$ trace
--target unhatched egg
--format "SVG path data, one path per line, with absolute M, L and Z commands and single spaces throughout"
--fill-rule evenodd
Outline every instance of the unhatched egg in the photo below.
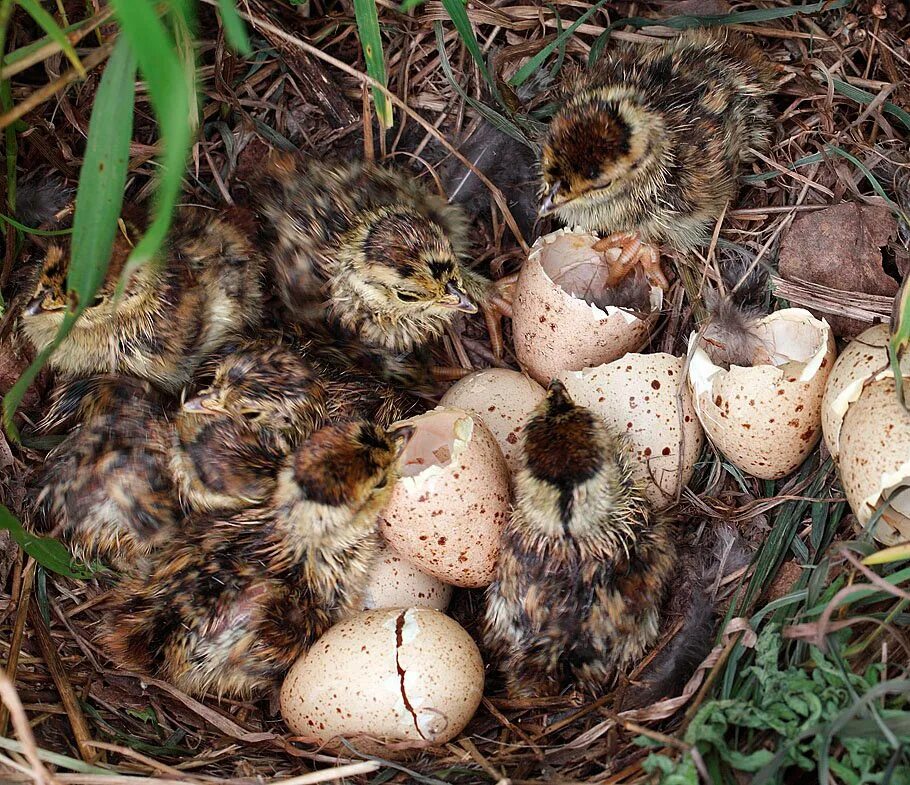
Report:
M 280 692 L 281 714 L 293 732 L 319 745 L 346 737 L 358 750 L 381 752 L 381 743 L 411 741 L 417 744 L 443 744 L 458 735 L 474 715 L 483 696 L 484 668 L 478 648 L 467 632 L 448 616 L 428 608 L 372 610 L 351 617 L 330 628 L 290 670 Z
M 562 229 L 537 239 L 520 273 L 513 305 L 513 334 L 516 355 L 522 367 L 539 382 L 545 385 L 562 370 L 579 370 L 608 363 L 645 344 L 662 300 L 662 291 L 645 283 L 622 292 L 606 287 L 608 268 L 604 260 L 617 258 L 622 251 L 614 248 L 602 253 L 591 248 L 600 239 L 592 234 Z M 629 276 L 629 285 L 633 284 L 634 276 Z
M 405 421 L 415 428 L 401 458 L 402 474 L 382 515 L 380 531 L 393 549 L 424 571 L 449 584 L 466 587 L 483 587 L 492 581 L 499 552 L 499 538 L 508 514 L 510 493 L 508 467 L 494 436 L 478 417 L 460 409 L 438 407 L 432 411 Z
M 382 551 L 373 566 L 367 587 L 364 592 L 362 600 L 363 609 L 407 607 L 428 607 L 443 611 L 449 606 L 453 588 L 434 577 L 423 572 L 410 562 L 386 547 Z

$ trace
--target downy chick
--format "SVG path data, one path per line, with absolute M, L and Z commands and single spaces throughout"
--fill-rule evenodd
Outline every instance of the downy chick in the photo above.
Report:
M 305 165 L 300 158 L 284 155 L 273 158 L 268 175 L 258 187 L 260 209 L 273 237 L 276 274 L 283 299 L 297 317 L 312 320 L 326 317 L 368 348 L 385 353 L 405 353 L 430 344 L 461 313 L 472 314 L 494 302 L 492 285 L 463 263 L 467 247 L 466 220 L 461 210 L 423 189 L 409 176 L 365 162 Z
M 159 263 L 148 263 L 131 274 L 119 303 L 114 296 L 131 249 L 141 232 L 135 223 L 126 224 L 129 238 L 118 230 L 107 275 L 98 293 L 49 362 L 52 367 L 68 377 L 115 372 L 151 380 L 163 390 L 175 393 L 189 382 L 196 367 L 213 350 L 260 320 L 262 258 L 250 243 L 252 228 L 246 216 L 236 211 L 229 219 L 199 207 L 179 210 Z M 47 249 L 36 275 L 32 296 L 20 319 L 21 331 L 39 351 L 53 340 L 69 307 L 66 282 L 69 260 L 69 246 L 55 243 Z
M 611 234 L 598 245 L 598 250 L 619 246 L 624 252 L 612 266 L 613 281 L 618 282 L 638 260 L 642 262 L 654 282 L 666 286 L 656 245 L 665 243 L 683 251 L 706 241 L 713 224 L 737 194 L 743 164 L 755 159 L 751 149 L 767 148 L 770 116 L 767 97 L 774 85 L 774 67 L 758 47 L 745 39 L 720 32 L 692 31 L 646 51 L 625 47 L 606 55 L 566 85 L 567 99 L 551 121 L 542 151 L 543 197 L 541 215 L 555 213 L 564 224 Z
M 171 467 L 184 505 L 191 511 L 235 510 L 263 503 L 274 489 L 277 472 L 286 454 L 327 420 L 325 385 L 307 362 L 290 347 L 271 341 L 246 341 L 231 349 L 215 367 L 211 385 L 184 403 L 175 420 L 175 448 L 172 454 Z
M 589 410 L 573 403 L 562 384 L 554 380 L 522 434 L 522 466 L 516 478 L 516 502 L 512 517 L 504 530 L 496 579 L 487 590 L 484 635 L 491 662 L 496 663 L 511 694 L 522 696 L 553 694 L 571 682 L 594 694 L 609 686 L 617 672 L 639 659 L 659 635 L 659 608 L 674 566 L 675 554 L 667 522 L 650 509 L 640 488 L 632 481 L 626 443 Z
M 707 289 L 703 297 L 709 314 L 709 320 L 702 334 L 702 345 L 709 356 L 714 363 L 728 369 L 732 366 L 750 367 L 771 362 L 771 358 L 759 327 L 759 323 L 762 313 L 756 309 L 739 306 L 713 289 Z
M 359 607 L 358 601 L 379 546 L 376 521 L 395 484 L 398 457 L 409 433 L 388 433 L 360 420 L 321 428 L 286 460 L 268 508 L 225 519 L 199 517 L 115 591 L 106 641 L 114 659 L 125 668 L 158 675 L 194 696 L 208 693 L 246 697 L 276 684 L 294 661 L 330 626 Z

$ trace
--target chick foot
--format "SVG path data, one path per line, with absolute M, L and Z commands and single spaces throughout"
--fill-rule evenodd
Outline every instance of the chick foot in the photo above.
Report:
M 621 255 L 614 261 L 609 263 L 610 270 L 607 285 L 613 288 L 628 275 L 636 264 L 640 264 L 650 284 L 658 287 L 665 291 L 669 290 L 669 283 L 661 267 L 659 251 L 655 246 L 643 243 L 636 233 L 618 232 L 609 235 L 592 246 L 596 252 L 603 252 L 613 248 L 621 248 Z
M 497 360 L 501 359 L 503 351 L 503 338 L 501 322 L 503 318 L 512 318 L 512 306 L 514 298 L 514 293 L 518 278 L 518 273 L 514 273 L 492 283 L 482 310 L 490 338 L 492 352 Z

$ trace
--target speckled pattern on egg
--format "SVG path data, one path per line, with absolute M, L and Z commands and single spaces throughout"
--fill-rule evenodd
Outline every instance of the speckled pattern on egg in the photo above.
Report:
M 546 395 L 545 389 L 535 381 L 522 373 L 506 369 L 492 368 L 471 374 L 455 383 L 440 400 L 441 405 L 460 408 L 477 415 L 490 430 L 496 438 L 513 475 L 519 466 L 521 430 L 536 406 Z
M 509 511 L 510 493 L 508 468 L 495 438 L 480 419 L 462 410 L 449 407 L 438 407 L 430 412 L 408 420 L 416 429 L 403 455 L 404 474 L 397 482 L 390 501 L 380 518 L 380 531 L 391 547 L 422 570 L 444 582 L 457 586 L 476 588 L 488 585 L 493 579 L 499 552 L 500 535 Z M 444 460 L 440 465 L 423 465 L 423 444 L 441 452 Z M 442 434 L 435 443 L 426 441 L 435 432 Z
M 341 737 L 350 739 L 363 751 L 381 752 L 379 742 L 412 741 L 418 744 L 443 744 L 459 734 L 475 714 L 482 697 L 485 670 L 478 648 L 467 632 L 449 617 L 431 608 L 368 610 L 333 626 L 290 670 L 280 692 L 281 713 L 292 732 L 318 743 L 328 743 Z
M 362 598 L 362 606 L 365 610 L 381 608 L 408 607 L 428 607 L 443 611 L 447 608 L 452 596 L 452 587 L 418 569 L 415 565 L 386 547 L 382 550 L 371 571 L 369 581 Z
M 565 291 L 548 276 L 545 270 L 585 263 L 602 264 L 600 255 L 590 248 L 599 238 L 591 234 L 562 229 L 537 239 L 521 271 L 516 287 L 512 321 L 515 352 L 521 366 L 540 383 L 545 385 L 562 370 L 578 370 L 607 363 L 641 347 L 647 340 L 654 319 L 642 320 L 625 311 L 610 306 L 602 310 Z
M 910 413 L 900 404 L 893 376 L 888 372 L 865 388 L 859 398 L 847 408 L 840 434 L 840 477 L 849 503 L 861 525 L 867 524 L 882 501 L 883 490 L 892 500 L 873 530 L 874 537 L 885 545 L 893 545 L 910 540 Z M 904 378 L 904 398 L 910 401 L 910 379 Z
M 612 363 L 578 372 L 563 372 L 558 375 L 574 400 L 598 413 L 611 426 L 628 437 L 635 451 L 635 470 L 637 478 L 644 484 L 647 499 L 657 508 L 663 508 L 674 501 L 678 491 L 690 481 L 703 444 L 703 433 L 696 416 L 690 392 L 683 381 L 683 359 L 664 353 L 649 354 L 630 354 Z M 682 412 L 676 397 L 682 382 Z M 682 447 L 681 467 L 679 458 Z

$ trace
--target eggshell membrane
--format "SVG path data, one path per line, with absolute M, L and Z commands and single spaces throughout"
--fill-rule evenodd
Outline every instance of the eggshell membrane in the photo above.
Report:
M 645 345 L 656 314 L 644 320 L 628 311 L 614 306 L 598 307 L 584 298 L 584 291 L 593 287 L 602 289 L 607 270 L 603 262 L 604 255 L 591 248 L 600 239 L 594 234 L 562 229 L 537 239 L 520 273 L 516 287 L 512 321 L 515 352 L 520 365 L 535 379 L 545 385 L 561 371 L 582 369 L 608 363 Z M 663 301 L 660 288 L 652 288 L 652 312 L 656 312 Z M 618 259 L 621 249 L 611 249 L 606 254 Z
M 657 509 L 664 508 L 675 501 L 677 494 L 690 480 L 703 445 L 704 436 L 696 415 L 689 389 L 682 383 L 681 410 L 677 397 L 684 374 L 684 360 L 665 353 L 633 354 L 608 364 L 575 372 L 560 372 L 558 376 L 576 403 L 587 407 L 601 416 L 609 426 L 626 435 L 634 451 L 634 476 L 643 484 L 647 499 Z
M 839 436 L 846 410 L 860 395 L 865 381 L 874 374 L 880 373 L 889 363 L 887 348 L 889 337 L 889 327 L 884 323 L 867 329 L 853 340 L 837 358 L 827 382 L 822 403 L 822 426 L 826 447 L 836 460 L 839 455 Z M 902 372 L 910 374 L 910 354 L 906 354 L 901 361 Z
M 452 587 L 421 571 L 415 565 L 385 547 L 371 569 L 369 581 L 362 598 L 362 606 L 364 610 L 383 608 L 410 607 L 428 607 L 443 611 L 447 608 L 452 596 Z
M 493 579 L 498 558 L 500 534 L 508 515 L 510 497 L 508 468 L 494 436 L 479 418 L 461 409 L 438 407 L 427 413 L 404 421 L 414 426 L 415 430 L 402 456 L 402 474 L 383 513 L 380 530 L 390 546 L 420 569 L 444 582 L 458 586 L 476 588 L 488 585 Z
M 312 742 L 341 748 L 339 738 L 348 738 L 357 749 L 367 752 L 384 752 L 382 743 L 411 741 L 418 745 L 442 744 L 459 735 L 475 713 L 483 696 L 484 668 L 478 648 L 466 631 L 446 615 L 429 608 L 375 610 L 357 614 L 332 627 L 291 668 L 280 690 L 280 707 L 283 718 L 293 732 Z
M 518 470 L 520 457 L 520 433 L 536 406 L 545 398 L 546 392 L 544 388 L 525 374 L 506 369 L 493 368 L 474 373 L 455 383 L 443 396 L 440 401 L 441 405 L 457 407 L 476 415 L 489 429 L 496 439 L 513 474 Z
M 889 546 L 910 540 L 910 414 L 898 400 L 895 380 L 890 371 L 886 371 L 864 389 L 858 399 L 850 405 L 845 414 L 840 434 L 840 456 L 839 467 L 842 484 L 849 503 L 861 526 L 868 524 L 879 507 L 890 497 L 890 501 L 873 529 L 873 537 Z M 910 379 L 904 377 L 904 398 L 910 401 Z
M 826 321 L 815 319 L 807 310 L 794 308 L 776 311 L 760 321 L 758 330 L 773 363 L 748 367 L 732 366 L 729 371 L 713 364 L 706 352 L 697 345 L 695 334 L 690 341 L 689 382 L 695 396 L 695 407 L 705 431 L 718 450 L 743 471 L 761 479 L 777 479 L 788 475 L 802 463 L 816 445 L 821 432 L 821 402 L 826 382 L 836 356 L 834 337 Z

